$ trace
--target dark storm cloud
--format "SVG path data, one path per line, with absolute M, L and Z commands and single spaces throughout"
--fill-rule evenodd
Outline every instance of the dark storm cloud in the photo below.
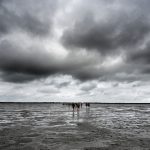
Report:
M 51 72 L 55 72 L 55 68 L 48 68 L 50 62 L 48 61 L 52 59 L 53 58 L 50 58 L 48 53 L 44 52 L 38 47 L 32 47 L 28 49 L 24 49 L 7 41 L 2 41 L 0 45 L 0 67 L 3 71 L 10 72 L 33 74 L 39 75 L 43 75 L 47 74 Z
M 0 4 L 0 33 L 2 34 L 6 34 L 10 32 L 14 32 L 16 30 L 23 30 L 23 31 L 36 36 L 43 36 L 48 35 L 49 32 L 51 27 L 52 21 L 51 22 L 52 18 L 54 9 L 49 4 L 49 10 L 51 10 L 51 11 L 40 14 L 39 15 L 37 11 L 41 12 L 44 7 L 39 8 L 37 4 L 41 2 L 33 0 L 24 2 L 19 2 L 18 0 L 14 0 L 10 1 L 6 0 L 7 1 L 2 1 Z M 46 19 L 46 16 L 44 21 L 43 19 L 45 14 L 45 17 L 46 15 L 46 14 L 49 15 L 49 20 Z M 32 7 L 38 8 L 37 10 Z M 56 5 L 55 2 L 52 4 Z M 31 7 L 32 3 L 34 6 Z M 18 9 L 19 8 L 21 9 Z
M 150 55 L 148 46 L 143 50 L 139 48 L 147 39 L 150 33 L 150 18 L 148 13 L 150 1 L 146 0 L 141 1 L 139 0 L 127 1 L 113 0 L 104 0 L 100 1 L 96 0 L 87 0 L 86 4 L 81 1 L 76 2 L 70 1 L 70 3 L 61 0 L 62 6 L 58 5 L 56 1 L 49 0 L 45 1 L 35 0 L 27 0 L 25 1 L 15 0 L 7 1 L 0 1 L 0 64 L 1 78 L 6 81 L 17 82 L 26 82 L 56 74 L 68 74 L 82 81 L 97 79 L 101 81 L 111 80 L 126 81 L 124 80 L 133 81 L 141 78 L 141 74 L 149 71 L 148 65 L 150 61 L 149 57 Z M 68 86 L 70 83 L 63 83 L 56 84 L 57 88 Z M 19 38 L 20 34 L 24 37 L 22 42 Z M 54 40 L 54 46 L 51 44 Z M 119 57 L 119 61 L 115 62 Z M 58 38 L 59 34 L 62 36 Z M 57 51 L 55 55 L 54 50 Z
M 60 71 L 61 66 L 59 66 L 59 62 L 56 60 L 47 52 L 38 47 L 31 47 L 27 48 L 16 45 L 13 43 L 8 42 L 10 41 L 2 41 L 0 44 L 0 69 L 5 73 L 0 76 L 6 81 L 17 82 L 25 82 L 40 78 L 60 72 L 61 70 Z
M 150 44 L 149 44 L 145 47 L 147 48 L 142 49 L 138 49 L 140 50 L 134 52 L 129 55 L 129 60 L 135 63 L 137 63 L 150 64 Z
M 20 83 L 24 83 L 35 80 L 36 79 L 41 78 L 41 76 L 29 74 L 20 73 L 10 72 L 5 72 L 0 75 L 0 76 L 3 80 L 4 81 L 9 82 Z
M 112 12 L 107 21 L 104 22 L 95 20 L 94 18 L 95 16 L 90 14 L 83 16 L 83 18 L 77 20 L 73 26 L 65 30 L 62 37 L 62 41 L 65 46 L 71 48 L 85 48 L 90 51 L 93 50 L 97 50 L 102 54 L 107 54 L 114 53 L 116 50 L 126 48 L 132 48 L 142 42 L 150 30 L 150 25 L 145 16 L 136 16 L 136 14 L 130 14 L 127 12 Z
M 146 74 L 150 74 L 150 66 L 149 68 L 150 62 L 150 43 L 147 43 L 144 48 L 140 48 L 135 51 L 134 51 L 129 54 L 128 53 L 127 59 L 128 63 L 131 63 L 129 64 L 134 65 L 134 70 L 137 70 L 138 73 Z
M 147 80 L 147 76 L 144 75 L 145 73 L 150 74 L 150 69 L 149 65 L 150 59 L 149 46 L 143 49 L 140 49 L 141 45 L 144 45 L 145 42 L 148 41 L 150 32 L 150 23 L 149 19 L 150 17 L 148 11 L 149 10 L 148 5 L 150 5 L 150 1 L 146 0 L 142 1 L 137 0 L 129 1 L 122 1 L 115 0 L 111 1 L 95 1 L 92 3 L 88 0 L 89 4 L 85 4 L 85 7 L 81 2 L 79 10 L 77 9 L 79 16 L 74 15 L 74 22 L 65 29 L 61 38 L 63 45 L 69 49 L 76 51 L 81 48 L 85 49 L 90 52 L 95 50 L 102 55 L 104 60 L 108 57 L 118 56 L 123 53 L 122 59 L 125 65 L 113 71 L 110 66 L 110 71 L 106 71 L 105 68 L 103 69 L 100 68 L 98 71 L 93 67 L 86 71 L 81 70 L 77 75 L 74 75 L 82 80 L 98 78 L 105 81 L 108 80 L 126 81 L 131 82 L 137 80 Z M 82 13 L 84 9 L 87 13 Z M 75 9 L 73 14 L 77 13 Z M 106 5 L 101 6 L 105 3 Z
M 96 79 L 104 75 L 101 71 L 101 70 L 96 69 L 95 70 L 93 66 L 88 66 L 84 68 L 80 68 L 76 71 L 73 71 L 69 74 L 71 74 L 76 78 L 82 81 L 84 81 Z
M 41 47 L 35 46 L 29 47 L 27 48 L 22 46 L 16 45 L 16 44 L 6 40 L 2 40 L 0 44 L 0 69 L 5 72 L 5 74 L 1 76 L 4 80 L 12 81 L 17 82 L 21 82 L 30 81 L 34 79 L 44 77 L 55 74 L 70 74 L 81 79 L 83 79 L 80 74 L 85 74 L 85 77 L 90 79 L 91 77 L 91 73 L 88 74 L 89 70 L 89 69 L 84 70 L 84 67 L 85 68 L 95 63 L 95 60 L 84 58 L 81 59 L 82 56 L 76 56 L 71 53 L 64 59 L 54 58 L 51 54 Z M 68 83 L 63 83 L 57 86 L 59 86 L 59 87 L 68 85 Z M 81 72 L 82 68 L 84 71 L 84 73 Z

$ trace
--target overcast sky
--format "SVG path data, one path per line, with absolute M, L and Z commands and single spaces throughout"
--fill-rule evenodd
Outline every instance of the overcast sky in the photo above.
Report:
M 150 102 L 150 14 L 149 12 L 150 0 L 64 0 L 0 0 L 0 101 L 22 101 L 81 101 L 104 102 Z

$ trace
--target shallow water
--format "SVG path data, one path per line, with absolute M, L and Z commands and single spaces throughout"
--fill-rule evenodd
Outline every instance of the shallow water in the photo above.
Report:
M 34 104 L 17 104 L 19 103 L 9 104 L 5 103 L 5 104 L 0 103 L 0 150 L 118 150 L 116 149 L 123 150 L 150 150 L 150 105 L 148 104 L 91 104 L 91 106 L 87 108 L 84 106 L 78 111 L 73 112 L 71 107 L 67 105 L 57 104 L 47 104 L 43 103 L 39 104 L 38 103 Z

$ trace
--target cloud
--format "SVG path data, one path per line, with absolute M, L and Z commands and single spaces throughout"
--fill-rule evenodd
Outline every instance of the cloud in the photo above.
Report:
M 41 76 L 37 76 L 29 74 L 19 73 L 5 72 L 4 72 L 0 74 L 0 76 L 2 79 L 3 80 L 7 82 L 22 83 L 24 83 L 35 80 L 36 79 L 41 78 Z
M 135 63 L 148 64 L 150 63 L 150 50 L 149 52 L 150 47 L 150 43 L 147 43 L 144 48 L 140 48 L 130 54 L 128 59 L 133 62 Z
M 88 0 L 86 4 L 81 1 L 72 1 L 68 2 L 64 1 L 55 1 L 49 0 L 44 2 L 32 0 L 23 1 L 15 0 L 7 1 L 0 1 L 0 72 L 1 70 L 0 78 L 5 81 L 10 82 L 24 83 L 55 75 L 70 75 L 74 78 L 78 79 L 83 82 L 92 80 L 105 81 L 132 82 L 136 80 L 148 80 L 148 74 L 150 70 L 148 66 L 149 62 L 149 46 L 146 44 L 149 42 L 150 26 L 148 10 L 149 1 L 145 0 L 142 2 L 139 0 L 128 1 L 110 0 L 95 1 Z M 59 88 L 66 87 L 71 83 L 63 82 L 55 85 Z M 146 46 L 142 48 L 145 44 Z
M 52 58 L 50 56 L 45 50 L 44 52 L 38 47 L 31 47 L 27 49 L 18 45 L 13 44 L 15 43 L 11 43 L 8 41 L 2 41 L 0 45 L 0 68 L 5 71 L 8 72 L 24 73 L 27 74 L 44 75 L 51 72 L 55 72 L 55 69 L 51 68 L 48 68 L 48 66 L 52 63 L 50 63 Z
M 31 45 L 30 47 L 23 45 L 16 44 L 16 43 L 5 40 L 2 40 L 0 44 L 0 68 L 4 73 L 0 76 L 5 80 L 15 82 L 21 82 L 29 81 L 40 78 L 55 74 L 70 74 L 75 77 L 77 77 L 81 79 L 83 79 L 84 78 L 80 76 L 81 74 L 85 75 L 87 79 L 91 77 L 88 67 L 96 64 L 98 60 L 95 60 L 95 55 L 91 56 L 89 54 L 85 53 L 84 52 L 81 56 L 81 53 L 77 54 L 78 53 L 68 53 L 68 55 L 64 58 L 53 57 L 52 53 L 47 51 L 41 47 L 39 46 L 35 46 Z M 89 71 L 89 76 L 88 74 Z
M 81 13 L 81 17 L 80 15 L 79 18 L 75 18 L 74 22 L 73 24 L 68 26 L 69 27 L 65 30 L 64 31 L 62 37 L 62 42 L 65 46 L 76 50 L 76 48 L 85 48 L 85 49 L 90 51 L 92 50 L 96 50 L 102 54 L 106 54 L 109 55 L 113 54 L 117 51 L 129 49 L 131 49 L 136 46 L 141 42 L 144 40 L 144 39 L 148 34 L 150 30 L 150 22 L 146 19 L 148 19 L 146 14 L 144 17 L 144 11 L 146 10 L 141 10 L 140 7 L 141 7 L 139 2 L 133 6 L 133 4 L 128 1 L 126 5 L 122 2 L 116 1 L 110 2 L 109 6 L 102 6 L 103 11 L 94 5 L 94 7 L 90 0 L 89 2 L 91 5 L 86 7 L 90 7 L 89 11 L 85 13 Z M 102 1 L 95 1 L 97 6 L 98 5 L 102 5 Z M 81 9 L 77 10 L 80 12 L 82 11 L 84 7 L 82 3 L 81 4 Z M 117 9 L 114 5 L 115 2 L 116 6 L 118 3 L 118 5 Z M 91 7 L 93 7 L 93 10 L 91 11 Z M 142 13 L 137 13 L 139 11 Z
M 41 93 L 48 94 L 56 94 L 61 92 L 57 89 L 53 88 L 46 88 L 48 89 L 42 88 L 44 89 L 39 89 L 36 91 Z
M 22 32 L 25 32 L 34 36 L 47 36 L 50 32 L 52 24 L 52 17 L 54 14 L 55 9 L 56 11 L 56 5 L 57 1 L 53 2 L 50 0 L 46 2 L 41 3 L 41 1 L 37 1 L 33 0 L 30 1 L 28 0 L 24 2 L 21 2 L 17 0 L 13 0 L 11 1 L 5 0 L 7 1 L 1 1 L 0 10 L 0 34 L 7 34 L 18 30 L 22 30 Z M 49 11 L 43 11 L 44 8 L 48 6 L 47 5 L 49 6 Z
M 72 0 L 68 1 L 64 0 L 48 0 L 44 1 L 38 0 L 27 0 L 23 1 L 17 0 L 0 0 L 0 101 L 68 101 L 72 100 L 85 101 L 108 102 L 149 102 L 150 56 L 149 47 L 150 49 L 150 19 L 149 10 L 150 0 L 101 0 L 88 0 L 86 2 Z
M 89 84 L 90 83 L 83 85 L 81 88 L 82 91 L 86 91 L 87 92 L 92 90 L 96 88 L 97 86 L 95 83 Z

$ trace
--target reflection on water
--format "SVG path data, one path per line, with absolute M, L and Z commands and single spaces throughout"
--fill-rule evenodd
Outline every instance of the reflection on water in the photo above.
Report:
M 50 149 L 66 150 L 75 149 L 99 149 L 97 148 L 118 149 L 116 148 L 127 149 L 145 149 L 149 148 L 150 138 L 150 105 L 143 104 L 141 105 L 130 105 L 97 104 L 91 104 L 90 106 L 80 105 L 80 108 L 76 107 L 73 108 L 72 105 L 52 104 L 46 104 L 0 104 L 0 149 L 4 150 L 7 149 L 11 150 L 24 149 L 45 149 L 43 150 Z
M 86 107 L 86 118 L 88 119 L 90 115 L 90 107 Z

